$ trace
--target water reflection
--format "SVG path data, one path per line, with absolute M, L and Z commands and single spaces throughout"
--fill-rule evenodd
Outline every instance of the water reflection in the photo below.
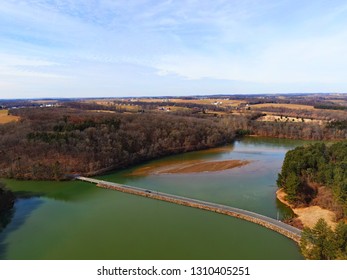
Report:
M 13 209 L 1 217 L 0 218 L 2 222 L 3 226 L 2 231 L 0 227 L 0 259 L 6 259 L 7 247 L 7 239 L 10 235 L 21 227 L 36 209 L 37 209 L 42 205 L 43 201 L 38 197 L 28 196 L 30 195 L 26 194 L 26 198 L 20 198 L 16 200 L 15 204 Z
M 0 215 L 0 234 L 4 228 L 9 224 L 12 218 L 14 213 L 14 209 L 12 209 L 14 208 L 10 209 L 1 214 Z
M 27 181 L 5 180 L 7 187 L 12 190 L 17 198 L 44 197 L 49 198 L 55 200 L 68 202 L 71 201 L 79 201 L 85 198 L 93 195 L 96 187 L 90 184 L 78 181 L 63 181 L 59 182 L 53 181 Z

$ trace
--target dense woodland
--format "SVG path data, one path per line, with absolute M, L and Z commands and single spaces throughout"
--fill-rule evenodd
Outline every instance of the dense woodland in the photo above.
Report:
M 319 143 L 295 148 L 287 153 L 283 164 L 281 172 L 278 177 L 277 183 L 279 187 L 283 187 L 287 195 L 288 201 L 297 204 L 308 204 L 312 202 L 319 193 L 319 188 L 316 186 L 325 186 L 325 192 L 330 191 L 336 204 L 329 202 L 326 208 L 336 208 L 331 210 L 337 210 L 340 204 L 344 209 L 344 213 L 339 213 L 340 219 L 346 213 L 347 205 L 347 141 L 343 141 L 328 145 L 323 143 Z M 326 196 L 327 201 L 331 199 Z
M 212 147 L 231 142 L 235 135 L 233 130 L 226 119 L 182 117 L 173 115 L 153 113 L 134 114 L 100 113 L 80 110 L 61 108 L 33 108 L 16 110 L 16 114 L 21 117 L 21 121 L 0 125 L 0 177 L 6 177 L 24 179 L 64 179 L 67 174 L 83 174 L 90 175 L 109 170 L 124 167 L 151 159 L 167 155 Z
M 307 200 L 308 196 L 300 196 L 303 194 L 307 194 L 307 189 L 310 183 L 317 183 L 329 187 L 333 192 L 337 199 L 342 202 L 347 202 L 347 141 L 342 141 L 330 145 L 319 143 L 298 147 L 292 150 L 287 153 L 278 180 L 278 185 L 284 189 L 288 195 L 288 200 L 292 202 Z
M 347 138 L 347 132 L 346 128 L 342 127 L 338 127 L 329 125 L 310 124 L 302 123 L 268 122 L 252 121 L 248 123 L 247 129 L 251 131 L 255 135 L 267 137 L 286 138 L 291 139 L 314 140 L 341 140 Z

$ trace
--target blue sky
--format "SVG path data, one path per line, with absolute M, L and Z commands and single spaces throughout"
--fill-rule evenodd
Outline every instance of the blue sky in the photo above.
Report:
M 185 95 L 231 93 L 347 92 L 347 2 L 336 0 L 180 0 L 173 1 L 135 0 L 1 0 L 0 5 L 0 98 L 83 97 Z

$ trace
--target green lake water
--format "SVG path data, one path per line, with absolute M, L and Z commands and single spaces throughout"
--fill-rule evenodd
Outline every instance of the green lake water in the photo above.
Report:
M 303 259 L 296 243 L 281 235 L 258 225 L 224 215 L 99 188 L 92 184 L 81 182 L 42 182 L 5 180 L 6 184 L 19 197 L 11 214 L 3 218 L 5 226 L 0 231 L 0 259 Z M 275 218 L 288 216 L 292 212 L 278 201 L 275 196 L 277 175 L 280 170 L 286 151 L 302 143 L 301 141 L 255 138 L 246 138 L 235 142 L 221 150 L 215 149 L 168 157 L 135 167 L 99 177 L 107 180 L 219 203 L 245 209 Z M 139 167 L 187 161 L 192 159 L 225 160 L 231 159 L 252 161 L 247 165 L 223 171 L 185 174 L 166 174 L 142 176 L 131 176 L 130 173 Z

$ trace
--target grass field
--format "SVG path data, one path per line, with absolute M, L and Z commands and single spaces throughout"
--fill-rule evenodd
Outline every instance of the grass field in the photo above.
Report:
M 0 110 L 0 124 L 4 124 L 7 123 L 14 121 L 18 121 L 19 119 L 19 117 L 10 115 L 8 115 L 8 110 Z

